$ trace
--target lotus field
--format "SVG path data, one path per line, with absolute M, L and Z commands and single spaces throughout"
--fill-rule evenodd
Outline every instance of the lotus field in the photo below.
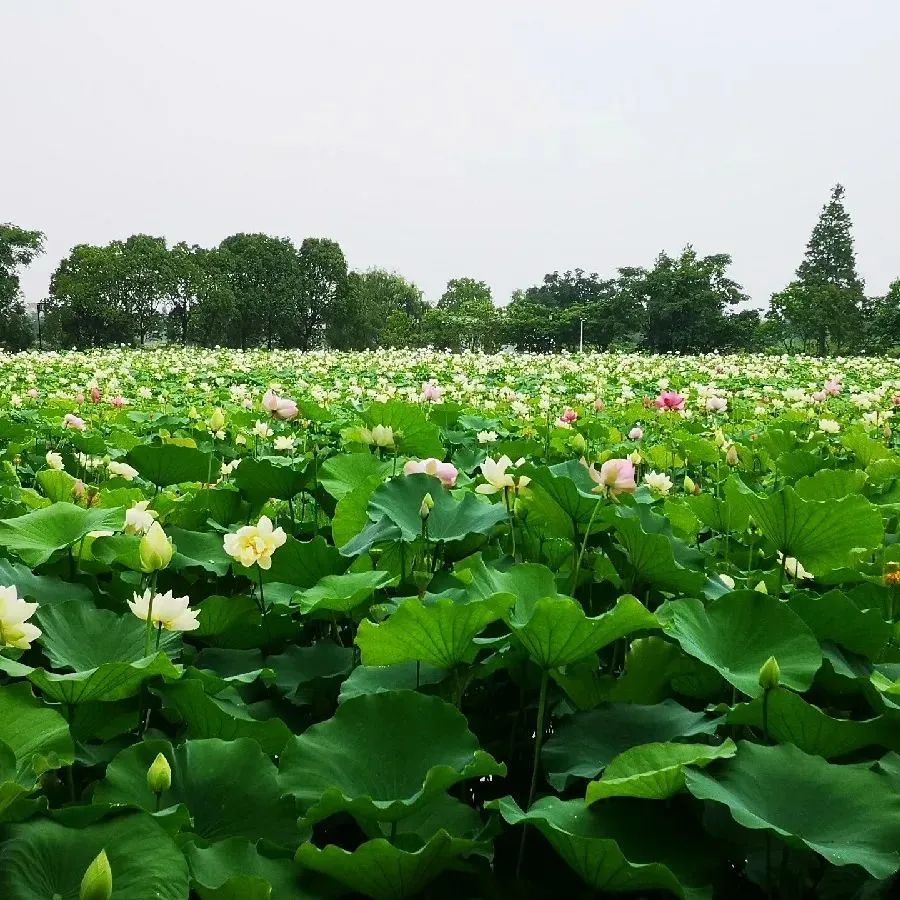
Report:
M 400 351 L 342 354 L 190 349 L 0 356 L 0 896 L 5 900 L 310 900 L 335 897 L 520 898 L 612 896 L 873 898 L 896 896 L 900 853 L 900 447 L 891 416 L 900 403 L 900 368 L 890 360 L 774 356 L 494 355 Z

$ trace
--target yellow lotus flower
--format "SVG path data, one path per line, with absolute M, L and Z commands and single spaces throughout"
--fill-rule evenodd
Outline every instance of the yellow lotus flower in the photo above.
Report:
M 262 516 L 257 525 L 242 526 L 236 533 L 224 535 L 224 550 L 247 569 L 255 564 L 266 571 L 271 568 L 272 553 L 286 542 L 286 534 L 282 528 L 274 528 L 268 516 Z
M 29 649 L 30 643 L 38 638 L 42 634 L 38 628 L 27 621 L 38 608 L 38 603 L 29 603 L 18 597 L 16 586 L 0 586 L 0 647 L 10 647 L 23 650 Z

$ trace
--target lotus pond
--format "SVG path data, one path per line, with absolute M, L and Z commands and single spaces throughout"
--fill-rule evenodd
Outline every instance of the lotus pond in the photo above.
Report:
M 0 356 L 0 896 L 6 900 L 311 900 L 336 897 L 520 898 L 613 896 L 874 898 L 896 896 L 900 853 L 900 543 L 900 451 L 891 416 L 900 405 L 900 370 L 893 360 L 759 356 L 493 355 L 397 351 L 355 354 L 201 350 L 107 351 Z

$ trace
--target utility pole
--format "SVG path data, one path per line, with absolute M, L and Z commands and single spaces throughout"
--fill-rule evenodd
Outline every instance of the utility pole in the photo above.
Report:
M 41 314 L 45 304 L 41 301 L 36 302 L 37 328 L 37 334 L 39 347 L 39 351 L 42 351 L 42 339 L 41 318 Z

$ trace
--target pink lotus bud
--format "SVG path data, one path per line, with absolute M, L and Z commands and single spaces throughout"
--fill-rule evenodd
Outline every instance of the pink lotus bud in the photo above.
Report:
M 839 395 L 842 391 L 842 385 L 837 379 L 829 379 L 825 385 L 825 390 L 828 395 L 833 396 Z
M 31 388 L 26 392 L 28 397 L 32 398 L 32 399 L 37 397 L 38 395 L 38 390 L 35 388 Z
M 91 388 L 90 395 L 91 401 L 96 404 L 100 402 L 101 398 L 101 392 L 97 386 Z
M 75 395 L 75 400 L 76 404 L 80 405 L 85 402 L 85 395 L 80 392 Z
M 812 397 L 815 402 L 820 403 L 825 401 L 827 396 L 826 392 L 824 390 L 820 390 L 813 393 Z
M 111 405 L 116 408 L 120 408 L 124 407 L 127 403 L 126 399 L 120 395 L 117 395 L 110 400 Z
M 65 415 L 62 423 L 64 428 L 81 431 L 85 430 L 86 424 L 84 420 L 77 416 L 71 413 Z
M 635 426 L 629 431 L 628 435 L 629 439 L 635 441 L 639 441 L 643 439 L 644 433 L 643 429 L 639 426 Z
M 423 383 L 422 386 L 421 397 L 423 401 L 430 402 L 437 402 L 441 400 L 443 392 L 443 389 L 434 380 L 430 380 Z
M 593 405 L 596 412 L 602 412 L 605 408 L 605 401 L 601 398 L 596 398 Z

